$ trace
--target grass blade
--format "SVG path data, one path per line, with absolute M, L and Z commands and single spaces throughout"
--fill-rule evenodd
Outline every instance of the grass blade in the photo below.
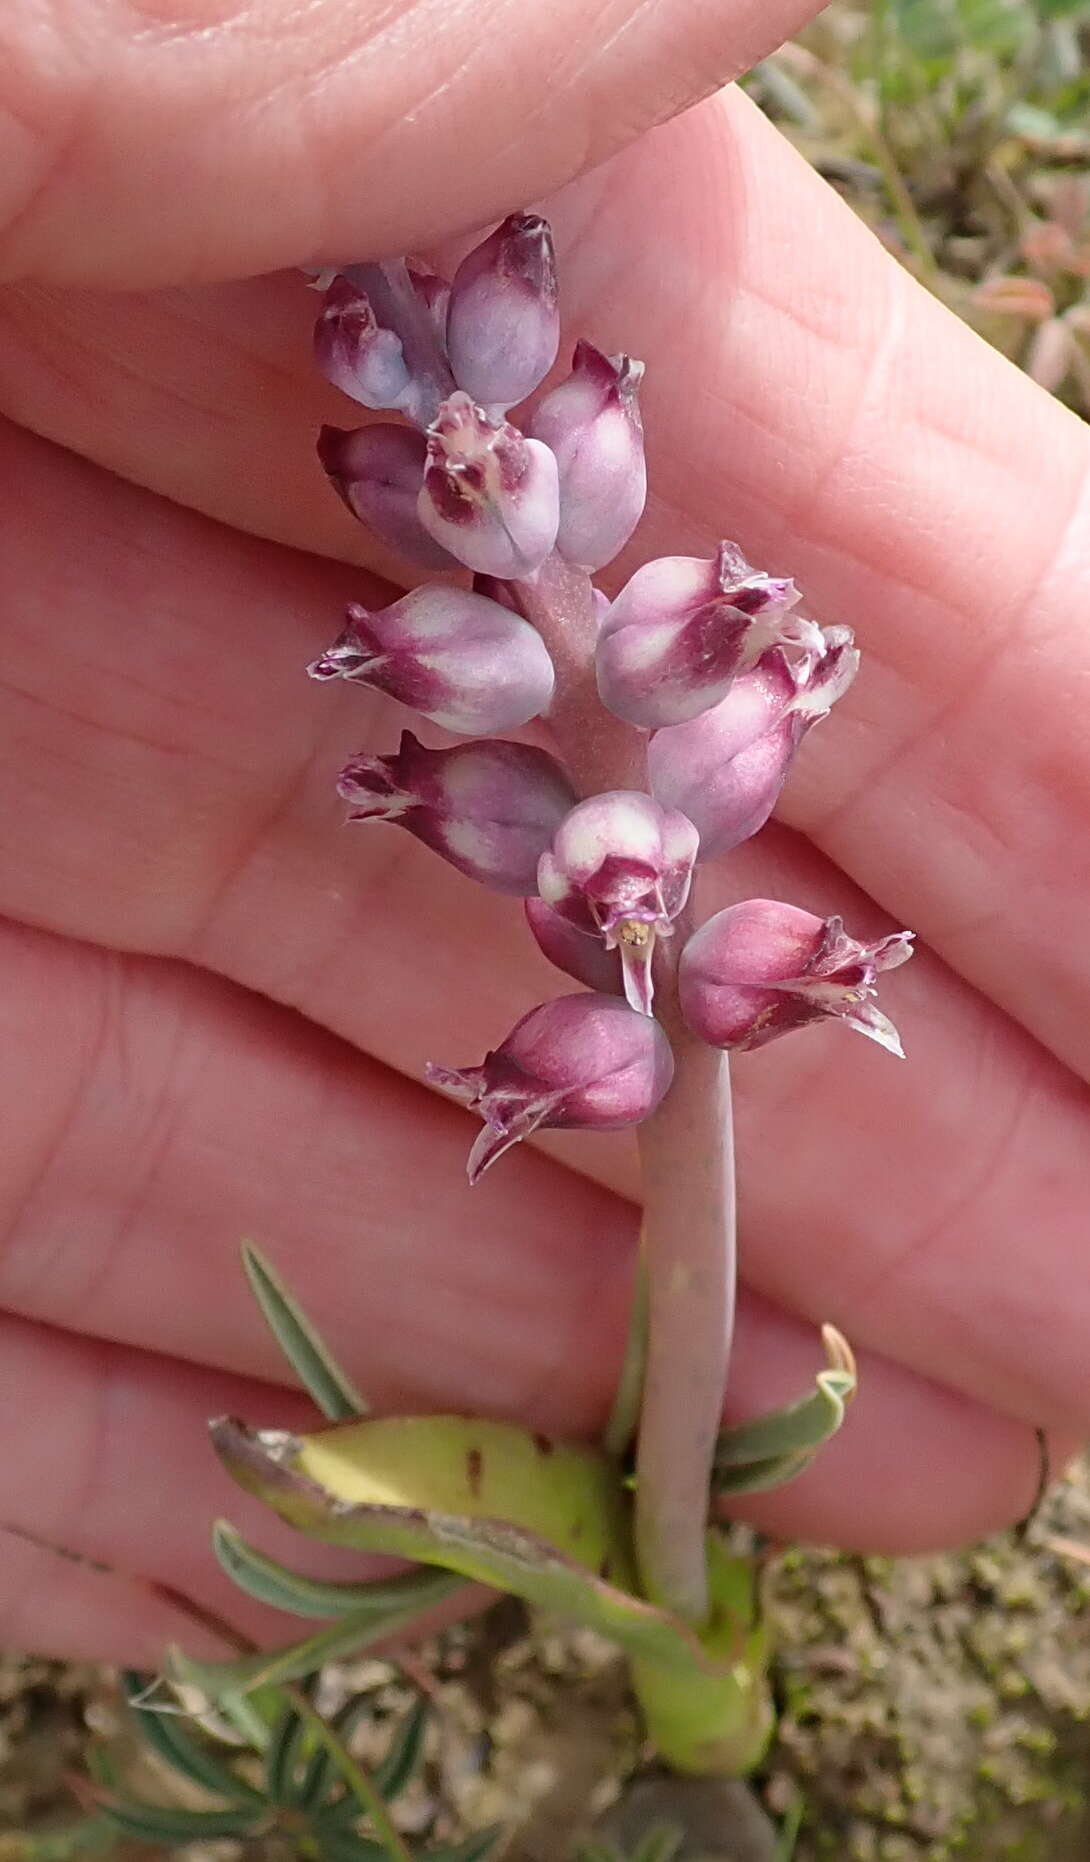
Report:
M 292 1614 L 326 1620 L 373 1611 L 376 1616 L 391 1612 L 399 1616 L 413 1602 L 422 1612 L 458 1589 L 458 1580 L 436 1570 L 413 1571 L 390 1579 L 356 1583 L 339 1583 L 320 1580 L 294 1572 L 249 1545 L 228 1522 L 220 1520 L 213 1525 L 212 1543 L 217 1560 L 230 1578 L 248 1595 Z
M 326 1417 L 333 1422 L 356 1420 L 368 1414 L 368 1405 L 335 1360 L 317 1332 L 269 1262 L 254 1245 L 245 1242 L 242 1249 L 243 1264 L 253 1292 L 272 1333 L 311 1398 Z

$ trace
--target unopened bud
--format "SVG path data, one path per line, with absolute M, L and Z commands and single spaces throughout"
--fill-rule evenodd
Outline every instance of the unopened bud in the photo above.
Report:
M 550 706 L 555 675 L 548 653 L 537 632 L 519 616 L 480 595 L 442 584 L 423 585 L 385 608 L 372 612 L 355 603 L 347 608 L 347 626 L 334 644 L 307 668 L 311 677 L 321 680 L 342 678 L 369 686 L 409 706 L 439 726 L 465 736 L 480 736 L 524 724 Z
M 683 811 L 694 823 L 700 836 L 700 859 L 707 859 L 730 850 L 759 831 L 771 815 L 802 737 L 851 683 L 859 661 L 848 628 L 827 629 L 820 655 L 809 655 L 793 666 L 779 647 L 768 650 L 752 670 L 736 678 L 722 702 L 696 719 L 655 732 L 648 745 L 648 770 L 652 792 L 663 804 Z
M 598 688 L 605 707 L 627 722 L 650 729 L 679 724 L 698 716 L 722 700 L 735 677 L 775 644 L 820 651 L 823 639 L 817 624 L 791 614 L 800 597 L 792 581 L 754 571 L 734 544 L 724 542 L 713 559 L 680 557 L 655 560 L 637 570 L 609 608 L 599 633 L 596 654 Z
M 446 333 L 449 358 L 458 386 L 487 408 L 505 410 L 526 398 L 544 378 L 557 355 L 560 328 L 555 258 L 549 224 L 535 213 L 513 214 L 463 260 L 453 279 Z
M 529 429 L 535 439 L 544 442 L 557 457 L 560 486 L 560 520 L 556 547 L 568 563 L 593 571 L 612 560 L 632 534 L 642 514 L 646 496 L 646 476 L 642 424 L 636 399 L 644 365 L 626 356 L 609 358 L 583 340 L 574 351 L 572 375 L 544 398 L 534 414 Z
M 650 1015 L 653 995 L 652 966 L 657 937 L 672 935 L 673 923 L 687 900 L 698 847 L 697 832 L 690 820 L 639 792 L 615 791 L 594 796 L 576 806 L 561 825 L 550 850 L 543 854 L 538 871 L 538 891 L 543 901 L 581 932 L 600 941 L 606 950 L 620 951 L 625 993 L 632 1007 Z
M 878 975 L 905 962 L 912 954 L 912 933 L 901 931 L 869 944 L 849 938 L 839 917 L 824 919 L 790 905 L 768 900 L 748 900 L 716 914 L 689 939 L 681 955 L 678 982 L 683 1015 L 693 1032 L 713 1046 L 748 1051 L 791 1031 L 827 1017 L 841 1020 L 900 1057 L 904 1053 L 895 1027 L 874 1003 Z
M 671 1084 L 674 1057 L 659 1023 L 634 1011 L 614 996 L 580 993 L 542 1004 L 522 1019 L 499 1048 L 487 1055 L 482 1066 L 457 1070 L 429 1064 L 428 1081 L 470 1104 L 486 1122 L 470 1154 L 468 1172 L 471 1184 L 507 1149 L 540 1128 L 615 1130 L 639 1123 L 655 1109 Z
M 422 434 L 413 428 L 377 423 L 353 431 L 323 426 L 316 448 L 327 475 L 349 510 L 395 552 L 416 565 L 435 570 L 457 568 L 456 560 L 422 526 L 417 509 L 426 458 L 426 443 Z
M 373 410 L 402 409 L 411 395 L 412 382 L 400 339 L 393 331 L 379 326 L 367 295 L 338 273 L 325 293 L 325 301 L 316 323 L 314 336 L 316 365 L 333 385 L 361 404 Z
M 521 579 L 533 575 L 553 549 L 557 532 L 559 501 L 556 461 L 547 446 L 526 437 L 507 422 L 491 420 L 465 393 L 457 392 L 445 402 L 428 431 L 426 470 L 418 501 L 419 520 L 434 539 L 472 571 L 505 579 Z
M 486 740 L 445 749 L 428 749 L 409 731 L 403 732 L 398 753 L 385 756 L 359 755 L 342 771 L 337 790 L 350 805 L 349 822 L 382 821 L 400 825 L 466 875 L 495 891 L 523 896 L 535 892 L 537 863 L 576 798 L 571 784 L 561 765 L 542 749 L 517 743 Z

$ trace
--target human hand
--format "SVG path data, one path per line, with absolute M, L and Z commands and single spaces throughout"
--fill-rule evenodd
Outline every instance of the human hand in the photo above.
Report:
M 258 1634 L 279 1632 L 216 1574 L 207 1523 L 225 1511 L 267 1545 L 277 1537 L 220 1474 L 203 1438 L 205 1417 L 228 1408 L 274 1423 L 301 1415 L 267 1338 L 235 1261 L 242 1234 L 262 1242 L 378 1406 L 475 1408 L 554 1430 L 593 1430 L 606 1409 L 619 1359 L 635 1231 L 626 1145 L 578 1138 L 512 1154 L 471 1194 L 461 1176 L 473 1122 L 419 1085 L 424 1059 L 473 1059 L 558 981 L 528 944 L 517 905 L 481 893 L 402 834 L 343 832 L 332 779 L 349 752 L 394 743 L 396 708 L 302 677 L 345 602 L 395 570 L 331 498 L 311 452 L 317 423 L 355 416 L 308 368 L 312 300 L 293 275 L 230 283 L 255 269 L 422 244 L 539 195 L 727 76 L 732 22 L 680 4 L 595 22 L 607 50 L 589 61 L 556 8 L 473 50 L 470 14 L 422 67 L 434 5 L 386 16 L 373 79 L 343 43 L 343 9 L 266 25 L 153 20 L 105 60 L 96 96 L 72 111 L 70 153 L 37 188 L 32 123 L 66 114 L 31 75 L 50 62 L 30 41 L 0 68 L 17 73 L 0 330 L 0 489 L 4 510 L 0 795 L 4 1046 L 0 1353 L 5 1367 L 0 1540 L 0 1641 L 155 1664 L 165 1638 L 194 1639 L 164 1598 L 134 1590 L 125 1573 L 174 1584 Z M 643 356 L 651 501 L 626 563 L 735 536 L 762 567 L 797 576 L 818 619 L 855 626 L 865 658 L 856 687 L 802 749 L 775 825 L 714 876 L 720 900 L 763 892 L 845 916 L 859 933 L 910 923 L 925 947 L 888 993 L 910 1055 L 905 1065 L 828 1027 L 738 1061 L 744 1298 L 728 1408 L 741 1416 L 804 1389 L 818 1357 L 815 1322 L 833 1319 L 860 1349 L 862 1395 L 815 1470 L 747 1510 L 775 1532 L 910 1549 L 977 1535 L 1025 1510 L 1037 1480 L 1036 1426 L 1065 1454 L 1090 1419 L 1084 1247 L 1090 971 L 1082 943 L 1090 750 L 1081 702 L 1090 505 L 1087 432 L 919 292 L 745 100 L 729 92 L 630 146 L 548 203 L 559 238 L 567 331 Z M 518 77 L 546 66 L 546 17 L 573 75 L 529 121 Z M 759 6 L 738 7 L 737 64 L 757 53 Z M 226 108 L 244 65 L 266 103 Z M 795 26 L 801 5 L 762 22 L 766 45 Z M 23 1534 L 114 1567 L 62 1562 Z

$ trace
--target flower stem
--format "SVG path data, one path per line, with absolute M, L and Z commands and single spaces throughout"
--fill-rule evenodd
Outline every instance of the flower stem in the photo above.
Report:
M 710 1474 L 720 1419 L 733 1326 L 736 1265 L 735 1181 L 729 1069 L 726 1057 L 694 1037 L 681 1017 L 676 988 L 676 955 L 688 935 L 688 919 L 682 918 L 656 966 L 655 1012 L 673 1047 L 676 1075 L 664 1101 L 639 1132 L 644 1184 L 644 1264 L 647 1306 L 646 1351 L 638 1354 L 638 1313 L 607 1438 L 610 1447 L 623 1429 L 635 1379 L 643 1382 L 637 1461 L 636 1526 L 637 1556 L 645 1594 L 694 1623 L 702 1624 L 708 1615 L 706 1543 Z M 608 714 L 598 699 L 593 660 L 597 629 L 590 579 L 553 555 L 532 581 L 510 584 L 522 611 L 545 639 L 557 673 L 556 697 L 549 721 L 558 747 L 583 794 L 616 787 L 646 788 L 644 736 Z
M 655 1004 L 676 1055 L 674 1083 L 657 1111 L 638 1130 L 644 1186 L 644 1232 L 649 1305 L 648 1343 L 637 1457 L 636 1550 L 645 1595 L 699 1625 L 708 1615 L 706 1532 L 710 1473 L 719 1429 L 734 1318 L 736 1227 L 731 1097 L 728 1058 L 690 1035 L 681 1019 L 671 979 L 662 978 Z

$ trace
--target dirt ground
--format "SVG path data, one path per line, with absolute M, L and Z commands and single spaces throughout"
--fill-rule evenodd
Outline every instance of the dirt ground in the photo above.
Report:
M 1090 1855 L 1090 1567 L 1073 1550 L 1090 1544 L 1090 1464 L 1052 1489 L 1024 1543 L 1011 1534 L 961 1554 L 911 1560 L 855 1559 L 818 1551 L 789 1551 L 768 1565 L 768 1606 L 779 1636 L 774 1679 L 781 1721 L 773 1748 L 753 1787 L 757 1800 L 779 1822 L 802 1808 L 794 1862 L 1086 1862 Z M 444 1837 L 500 1821 L 511 1830 L 505 1853 L 511 1862 L 568 1862 L 591 1827 L 626 1797 L 638 1818 L 651 1817 L 658 1792 L 614 1650 L 588 1632 L 529 1622 L 520 1606 L 504 1601 L 484 1621 L 454 1630 L 422 1654 L 434 1701 L 425 1767 L 399 1807 L 398 1819 L 412 1836 Z M 90 1740 L 106 1740 L 124 1752 L 128 1738 L 110 1672 L 10 1659 L 0 1669 L 0 1832 L 40 1833 L 71 1822 L 77 1809 L 69 1783 Z M 373 1689 L 374 1715 L 361 1733 L 361 1756 L 381 1751 L 387 1722 L 413 1695 L 406 1675 L 380 1661 L 332 1668 L 322 1683 L 330 1710 L 354 1687 Z M 727 1798 L 714 1854 L 734 1862 L 765 1862 L 774 1852 L 757 1819 L 741 1847 L 752 1807 Z M 222 1861 L 275 1854 L 220 1843 L 207 1852 Z M 0 1837 L 0 1858 L 57 1854 Z M 140 1786 L 162 1796 L 169 1779 L 143 1774 Z M 633 1777 L 645 1779 L 632 1805 Z

